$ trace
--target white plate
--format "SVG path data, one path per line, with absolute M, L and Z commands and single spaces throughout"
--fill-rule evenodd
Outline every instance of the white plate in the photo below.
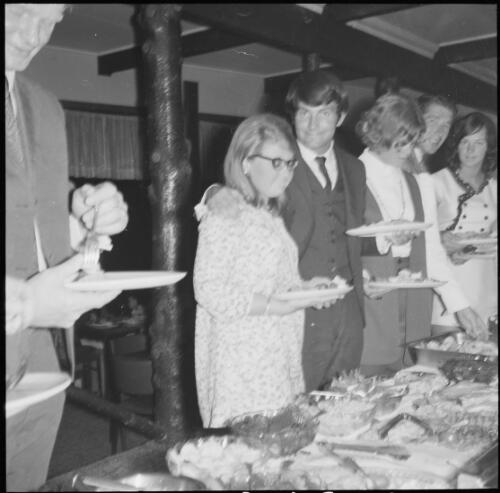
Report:
M 474 237 L 462 238 L 457 240 L 456 243 L 466 245 L 497 245 L 498 243 L 498 238 L 489 236 L 490 237 L 486 237 L 482 236 L 484 237 Z
M 185 277 L 186 272 L 166 271 L 125 271 L 121 272 L 107 272 L 88 275 L 76 281 L 65 284 L 67 288 L 79 291 L 125 290 L 130 290 L 151 288 L 173 284 Z
M 419 281 L 399 281 L 395 282 L 385 281 L 370 281 L 369 284 L 370 287 L 383 289 L 390 288 L 398 289 L 415 288 L 432 288 L 441 286 L 445 284 L 445 281 L 438 281 L 430 279 L 426 279 Z
M 478 260 L 483 259 L 495 259 L 497 256 L 497 252 L 496 250 L 494 251 L 487 251 L 483 252 L 479 251 L 468 253 L 458 253 L 453 256 L 457 258 L 464 260 L 474 259 Z
M 376 236 L 382 234 L 387 234 L 401 232 L 422 231 L 430 227 L 433 224 L 422 222 L 412 222 L 408 221 L 403 223 L 381 222 L 369 225 L 365 225 L 355 228 L 347 230 L 346 233 L 352 236 L 367 237 Z
M 305 300 L 310 299 L 327 300 L 339 295 L 345 294 L 352 290 L 354 286 L 346 286 L 331 288 L 316 289 L 296 290 L 277 294 L 276 297 L 281 300 Z
M 88 322 L 86 325 L 91 328 L 108 328 L 116 326 L 117 324 L 116 322 L 108 321 L 106 322 Z
M 65 373 L 35 372 L 37 373 L 27 373 L 13 390 L 6 392 L 6 405 L 5 403 L 6 419 L 33 405 L 43 401 L 61 392 L 69 386 L 71 382 L 71 377 Z

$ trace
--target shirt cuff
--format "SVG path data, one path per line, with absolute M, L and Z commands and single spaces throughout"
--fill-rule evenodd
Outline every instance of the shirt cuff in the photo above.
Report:
M 391 250 L 393 257 L 409 257 L 411 252 L 411 241 L 401 245 L 393 245 L 391 246 Z
M 389 250 L 391 245 L 390 241 L 385 238 L 385 237 L 381 235 L 378 235 L 375 237 L 376 241 L 377 248 L 380 254 L 383 255 L 387 254 Z
M 71 248 L 76 251 L 87 234 L 87 230 L 77 218 L 72 214 L 70 214 L 69 217 L 70 241 Z

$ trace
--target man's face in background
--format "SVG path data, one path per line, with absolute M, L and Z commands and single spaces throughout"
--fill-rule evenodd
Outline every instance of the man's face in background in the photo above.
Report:
M 5 4 L 5 71 L 22 71 L 28 66 L 32 59 L 49 40 L 56 23 L 62 20 L 64 11 L 67 6 L 64 4 Z

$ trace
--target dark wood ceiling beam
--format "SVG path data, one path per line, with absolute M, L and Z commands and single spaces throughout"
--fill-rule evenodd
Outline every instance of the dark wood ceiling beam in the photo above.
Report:
M 497 35 L 493 35 L 489 37 L 476 40 L 456 43 L 440 47 L 434 57 L 434 61 L 439 64 L 445 65 L 475 60 L 478 60 L 497 57 Z
M 136 46 L 128 49 L 122 50 L 104 55 L 97 56 L 98 68 L 98 75 L 110 76 L 114 73 L 130 69 L 135 68 L 139 65 L 141 58 L 141 48 Z
M 194 56 L 244 45 L 252 42 L 251 38 L 246 38 L 240 35 L 209 29 L 182 36 L 181 40 L 182 46 L 182 56 L 184 59 Z M 140 47 L 134 47 L 104 55 L 98 56 L 98 75 L 112 75 L 113 73 L 138 67 L 141 60 L 141 51 Z
M 322 15 L 333 20 L 340 22 L 347 22 L 368 17 L 384 15 L 399 11 L 417 7 L 423 5 L 418 3 L 398 4 L 355 4 L 357 3 L 346 4 L 330 3 L 325 6 Z
M 182 4 L 182 17 L 219 29 L 252 38 L 254 42 L 258 42 L 300 54 L 317 53 L 324 62 L 330 62 L 364 72 L 373 76 L 384 76 L 388 74 L 399 77 L 403 85 L 425 92 L 446 94 L 458 102 L 473 107 L 496 111 L 497 96 L 495 87 L 471 76 L 450 68 L 437 66 L 430 59 L 340 23 L 328 19 L 292 4 Z

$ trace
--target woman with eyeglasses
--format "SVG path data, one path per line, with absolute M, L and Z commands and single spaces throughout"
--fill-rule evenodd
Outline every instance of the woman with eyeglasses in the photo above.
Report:
M 498 311 L 497 262 L 497 241 L 491 237 L 497 234 L 497 142 L 495 125 L 485 114 L 473 112 L 457 120 L 453 126 L 446 144 L 447 167 L 432 175 L 437 205 L 437 213 L 442 242 L 453 265 L 453 271 L 470 302 L 485 322 Z M 457 325 L 454 315 L 445 311 L 440 298 L 434 297 L 433 322 L 436 333 Z M 486 244 L 476 244 L 473 239 L 486 241 Z M 494 243 L 488 244 L 488 239 Z
M 204 427 L 221 427 L 229 419 L 244 413 L 279 408 L 292 402 L 295 396 L 305 390 L 301 362 L 304 320 L 304 308 L 313 305 L 319 308 L 330 305 L 333 300 L 320 304 L 315 300 L 280 300 L 276 295 L 292 289 L 305 288 L 328 280 L 319 278 L 304 283 L 299 274 L 297 247 L 287 231 L 281 217 L 285 190 L 292 179 L 297 162 L 297 149 L 291 126 L 280 117 L 269 114 L 260 114 L 248 118 L 239 125 L 230 144 L 224 163 L 225 184 L 242 196 L 241 211 L 236 219 L 208 211 L 200 224 L 198 246 L 194 269 L 194 286 L 197 303 L 195 346 L 196 378 L 199 405 Z

